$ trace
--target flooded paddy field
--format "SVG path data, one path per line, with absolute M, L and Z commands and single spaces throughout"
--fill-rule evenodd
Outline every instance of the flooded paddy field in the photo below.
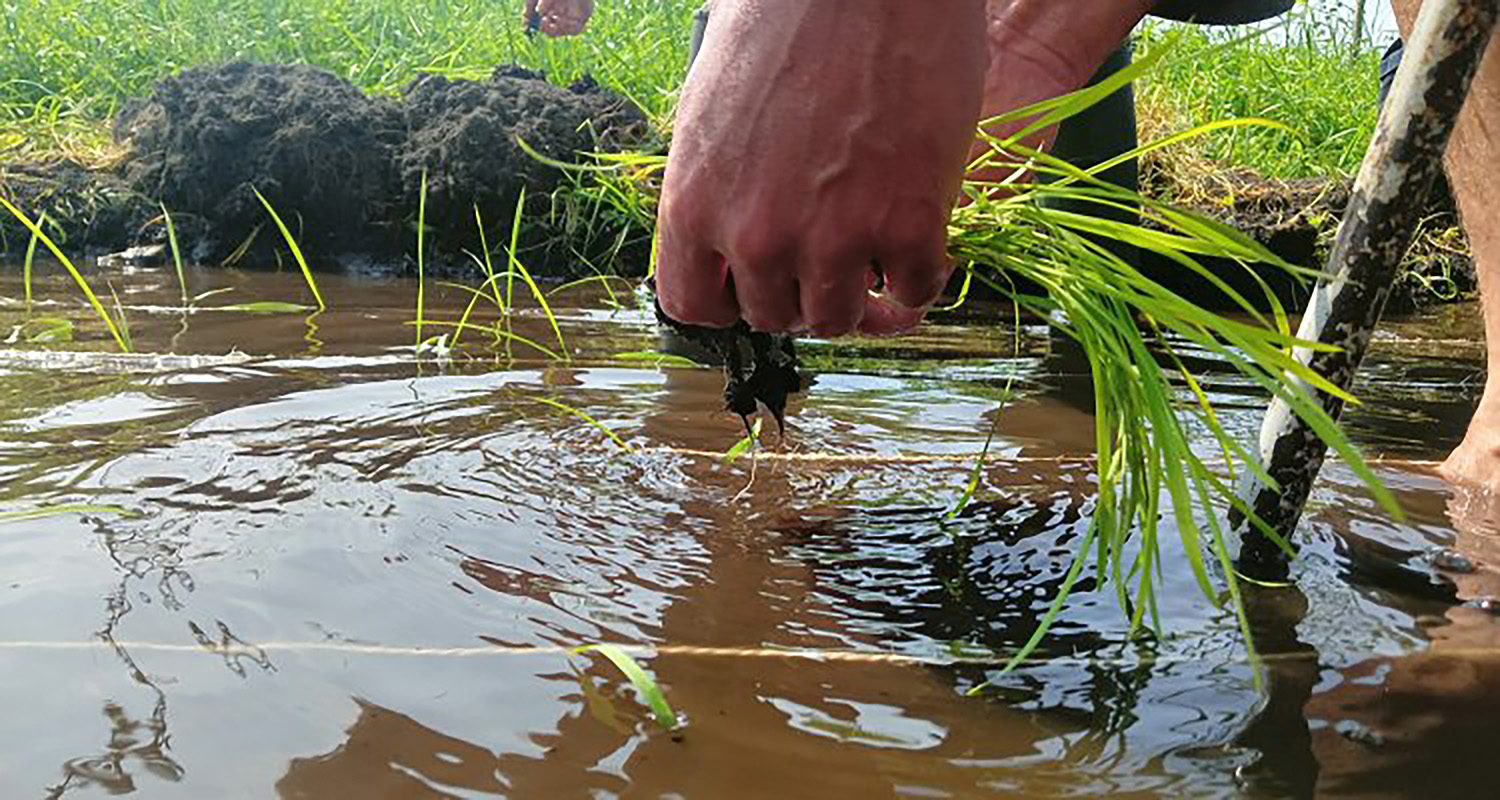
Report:
M 785 440 L 729 462 L 743 424 L 723 409 L 718 371 L 658 365 L 631 355 L 661 347 L 650 316 L 591 287 L 554 295 L 562 345 L 541 313 L 525 312 L 514 330 L 569 356 L 564 362 L 513 344 L 465 349 L 448 361 L 413 354 L 414 282 L 324 277 L 330 309 L 316 316 L 215 311 L 211 306 L 298 298 L 302 279 L 287 272 L 192 271 L 194 293 L 232 286 L 184 316 L 170 269 L 112 275 L 137 351 L 174 357 L 48 356 L 110 349 L 99 323 L 49 268 L 36 314 L 73 319 L 72 341 L 28 345 L 22 330 L 0 356 L 0 512 L 79 506 L 70 512 L 0 520 L 0 795 L 7 797 L 547 797 L 1400 796 L 1482 791 L 1500 698 L 1500 621 L 1480 599 L 1499 591 L 1500 540 L 1487 499 L 1453 492 L 1432 469 L 1461 435 L 1484 378 L 1477 306 L 1456 306 L 1384 326 L 1346 425 L 1409 512 L 1405 523 L 1391 522 L 1338 463 L 1325 469 L 1304 521 L 1295 587 L 1247 589 L 1265 676 L 1258 684 L 1231 612 L 1215 610 L 1199 592 L 1175 537 L 1167 537 L 1162 641 L 1131 640 L 1113 594 L 1086 580 L 1034 660 L 1005 675 L 999 666 L 1030 635 L 1063 577 L 1092 509 L 1087 364 L 1038 325 L 994 325 L 982 308 L 938 318 L 910 339 L 803 346 L 812 391 L 793 400 Z M 613 642 L 640 660 L 687 723 L 674 733 L 660 729 L 615 665 L 574 647 Z M 1194 361 L 1232 429 L 1254 436 L 1263 399 L 1207 357 Z M 0 336 L 25 319 L 19 267 L 0 270 Z M 948 520 L 991 428 L 996 434 L 975 501 Z M 451 320 L 462 302 L 429 286 L 429 315 Z

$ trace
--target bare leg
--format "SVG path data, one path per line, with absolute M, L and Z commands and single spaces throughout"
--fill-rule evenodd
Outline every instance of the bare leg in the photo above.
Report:
M 1488 350 L 1487 366 L 1489 378 L 1464 440 L 1445 462 L 1441 471 L 1448 480 L 1471 482 L 1500 491 L 1500 184 L 1493 177 L 1500 174 L 1500 143 L 1493 138 L 1500 133 L 1500 43 L 1492 43 L 1475 79 L 1469 97 L 1449 146 L 1446 165 L 1472 251 L 1481 292 Z M 1391 0 L 1404 35 L 1409 35 L 1420 5 L 1420 0 Z

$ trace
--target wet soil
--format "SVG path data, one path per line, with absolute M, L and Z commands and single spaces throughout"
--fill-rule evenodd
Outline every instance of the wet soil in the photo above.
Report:
M 1323 270 L 1352 190 L 1352 180 L 1276 180 L 1242 170 L 1226 170 L 1209 175 L 1193 175 L 1191 186 L 1177 184 L 1147 162 L 1142 184 L 1151 196 L 1162 197 L 1235 228 L 1291 264 L 1315 270 Z M 1409 256 L 1388 301 L 1389 312 L 1400 313 L 1472 297 L 1477 290 L 1477 280 L 1450 196 L 1445 187 L 1438 187 L 1425 202 L 1428 209 Z M 1299 308 L 1309 296 L 1309 286 L 1265 265 L 1248 268 L 1223 259 L 1205 258 L 1204 264 L 1246 298 L 1259 298 L 1263 292 L 1252 273 L 1268 283 L 1282 302 Z M 1226 298 L 1207 281 L 1169 261 L 1146 256 L 1141 266 L 1147 274 L 1183 295 L 1204 304 L 1226 306 Z
M 54 264 L 39 271 L 38 312 L 75 320 L 75 341 L 0 349 L 0 512 L 88 502 L 72 513 L 0 522 L 0 796 L 68 797 L 107 792 L 156 798 L 241 796 L 1144 797 L 1468 796 L 1493 781 L 1483 748 L 1500 708 L 1500 618 L 1460 603 L 1499 593 L 1500 538 L 1494 501 L 1450 492 L 1430 468 L 1460 436 L 1483 381 L 1478 307 L 1460 303 L 1382 327 L 1345 425 L 1408 512 L 1402 523 L 1382 515 L 1347 468 L 1329 464 L 1308 506 L 1293 588 L 1247 588 L 1264 671 L 1258 683 L 1232 617 L 1209 604 L 1192 579 L 1169 512 L 1162 517 L 1161 640 L 1131 638 L 1112 590 L 1086 579 L 1036 659 L 1005 675 L 998 666 L 1034 630 L 1088 525 L 1095 490 L 1086 368 L 1035 324 L 1013 327 L 1002 309 L 939 317 L 908 339 L 798 345 L 816 390 L 791 400 L 786 441 L 728 463 L 723 453 L 744 434 L 740 418 L 722 410 L 722 375 L 626 357 L 659 346 L 652 311 L 581 289 L 554 295 L 567 362 L 477 336 L 444 361 L 412 355 L 410 280 L 325 277 L 326 313 L 246 314 L 230 304 L 300 297 L 299 277 L 260 270 L 190 268 L 190 294 L 225 288 L 184 314 L 171 270 L 90 273 L 119 291 L 138 349 L 178 357 L 84 370 L 49 367 L 48 351 L 97 352 L 108 340 Z M 1265 398 L 1205 354 L 1186 354 L 1227 429 L 1252 442 Z M 661 730 L 611 663 L 570 649 L 599 641 L 629 647 L 689 723 L 676 737 Z M 18 272 L 0 270 L 0 319 L 23 319 Z M 467 296 L 429 285 L 429 320 L 456 319 Z M 976 497 L 962 514 L 946 519 L 993 430 Z M 549 321 L 529 307 L 514 320 L 514 334 L 551 344 Z M 541 401 L 566 404 L 621 437 L 627 453 L 586 420 Z
M 431 74 L 415 80 L 398 98 L 370 97 L 342 78 L 314 67 L 238 63 L 188 71 L 159 82 L 150 96 L 131 103 L 115 119 L 114 135 L 124 152 L 118 164 L 91 172 L 72 164 L 17 166 L 0 171 L 3 188 L 29 213 L 46 212 L 73 247 L 111 251 L 164 238 L 162 225 L 148 225 L 159 202 L 171 211 L 189 259 L 203 263 L 263 257 L 284 246 L 255 192 L 259 191 L 289 225 L 308 257 L 321 262 L 399 264 L 413 253 L 423 178 L 427 183 L 426 245 L 430 259 L 460 263 L 481 250 L 475 211 L 487 229 L 488 243 L 507 242 L 521 190 L 530 195 L 522 244 L 535 271 L 561 277 L 589 271 L 586 263 L 627 250 L 614 264 L 623 271 L 645 270 L 644 236 L 602 210 L 558 207 L 550 195 L 566 180 L 565 173 L 524 153 L 517 137 L 546 158 L 575 163 L 589 152 L 648 146 L 645 116 L 626 100 L 586 79 L 566 88 L 552 85 L 538 73 L 502 66 L 486 81 L 452 80 Z M 7 220 L 0 227 L 9 252 L 28 241 L 19 226 Z

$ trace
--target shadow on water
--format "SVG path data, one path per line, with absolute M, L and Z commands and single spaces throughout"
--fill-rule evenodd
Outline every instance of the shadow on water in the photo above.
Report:
M 1086 578 L 1036 658 L 1007 675 L 998 668 L 1044 615 L 1088 523 L 1093 495 L 1087 377 L 1076 353 L 1041 332 L 941 321 L 910 341 L 807 346 L 816 387 L 793 404 L 788 439 L 731 465 L 719 455 L 741 435 L 739 420 L 718 410 L 721 383 L 713 371 L 647 368 L 615 356 L 655 347 L 646 314 L 608 311 L 592 295 L 558 298 L 572 362 L 505 361 L 491 354 L 445 366 L 412 362 L 409 284 L 327 278 L 335 308 L 319 317 L 316 346 L 300 316 L 152 310 L 177 292 L 163 272 L 118 276 L 138 344 L 174 356 L 60 369 L 39 351 L 101 349 L 80 313 L 77 341 L 5 351 L 0 369 L 0 497 L 6 511 L 72 501 L 133 510 L 52 516 L 0 525 L 0 784 L 8 797 L 140 792 L 150 797 L 257 796 L 965 796 L 1398 795 L 1482 786 L 1487 727 L 1500 709 L 1500 635 L 1488 606 L 1463 602 L 1496 594 L 1497 513 L 1480 498 L 1452 497 L 1426 464 L 1457 439 L 1475 394 L 1471 309 L 1387 326 L 1350 428 L 1410 512 L 1405 525 L 1385 520 L 1346 469 L 1331 465 L 1311 500 L 1295 587 L 1249 589 L 1248 601 L 1264 672 L 1259 686 L 1231 616 L 1203 599 L 1172 536 L 1161 581 L 1163 638 L 1131 637 L 1112 594 Z M 609 662 L 568 652 L 594 641 L 632 646 L 689 723 L 681 738 L 659 732 Z M 1208 358 L 1193 359 L 1232 429 L 1251 435 L 1260 399 Z M 264 273 L 194 273 L 195 292 L 222 282 L 242 300 L 294 297 L 297 277 Z M 997 434 L 977 501 L 945 522 L 990 429 Z M 541 397 L 580 409 L 632 445 L 630 454 Z M 551 330 L 538 315 L 517 320 L 518 331 L 544 340 Z M 0 298 L 18 295 L 16 276 L 0 272 Z

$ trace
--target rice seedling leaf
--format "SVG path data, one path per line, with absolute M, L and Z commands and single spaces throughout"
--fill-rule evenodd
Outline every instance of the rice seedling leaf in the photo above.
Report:
M 130 517 L 139 516 L 138 512 L 120 506 L 96 504 L 60 504 L 56 505 L 12 511 L 0 511 L 0 523 L 39 519 L 69 514 L 112 514 Z
M 254 301 L 245 303 L 233 304 L 215 307 L 211 310 L 230 312 L 240 312 L 258 314 L 276 314 L 299 313 L 316 310 L 313 307 L 294 303 L 279 301 Z
M 617 646 L 609 644 L 596 644 L 576 648 L 574 652 L 580 654 L 596 652 L 604 656 L 624 674 L 645 704 L 652 712 L 656 723 L 665 731 L 674 732 L 680 729 L 681 721 L 666 699 L 663 692 L 657 683 L 634 658 Z
M 747 435 L 726 451 L 722 459 L 724 465 L 731 465 L 755 447 L 759 441 L 762 430 L 763 419 L 757 418 Z
M 160 205 L 168 237 L 169 249 L 179 285 L 182 303 L 185 307 L 188 303 L 188 292 L 185 279 L 183 264 L 173 219 L 165 204 L 161 203 Z
M 6 198 L 0 195 L 0 204 L 28 229 L 35 240 L 39 240 L 63 266 L 82 291 L 96 314 L 104 323 L 120 349 L 125 352 L 131 351 L 127 334 L 122 331 L 123 320 L 119 326 L 106 310 L 86 280 L 65 253 L 42 230 L 40 226 Z
M 535 401 L 566 412 L 581 419 L 605 435 L 613 442 L 626 452 L 634 452 L 634 449 L 617 434 L 592 416 L 581 410 L 548 398 L 536 397 Z
M 257 189 L 253 189 L 254 193 L 268 213 L 277 227 L 300 269 L 307 285 L 314 297 L 319 312 L 327 308 L 322 297 L 310 267 L 294 237 L 280 216 L 265 197 Z
M 682 356 L 654 351 L 633 351 L 614 354 L 614 358 L 624 361 L 641 362 L 647 362 L 658 368 L 666 367 L 692 369 L 708 369 L 704 365 Z

